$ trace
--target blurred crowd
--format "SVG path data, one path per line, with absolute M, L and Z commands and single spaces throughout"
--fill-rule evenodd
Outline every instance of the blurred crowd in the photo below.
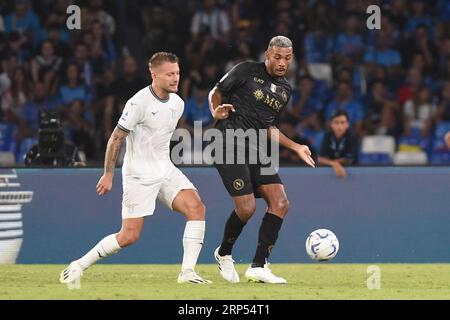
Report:
M 66 140 L 76 146 L 88 164 L 102 163 L 106 143 L 128 98 L 150 83 L 146 60 L 156 51 L 172 51 L 180 57 L 182 76 L 179 93 L 185 101 L 185 111 L 180 126 L 192 130 L 194 121 L 202 121 L 205 128 L 213 124 L 207 101 L 208 92 L 225 72 L 241 61 L 250 60 L 263 61 L 268 40 L 275 35 L 285 35 L 293 40 L 295 57 L 287 77 L 294 90 L 278 126 L 292 139 L 309 144 L 315 154 L 320 151 L 334 113 L 338 110 L 348 113 L 349 128 L 360 143 L 368 136 L 387 136 L 395 139 L 396 150 L 418 150 L 425 153 L 428 159 L 449 159 L 443 137 L 450 128 L 450 0 L 291 0 L 264 1 L 252 0 L 81 0 L 0 0 L 0 151 L 12 153 L 17 164 L 22 162 L 26 151 L 36 143 L 39 126 L 38 115 L 40 109 L 55 109 L 59 111 Z M 68 30 L 66 8 L 72 4 L 81 6 L 81 30 Z M 366 25 L 368 6 L 375 4 L 381 8 L 381 30 L 369 30 Z M 298 163 L 298 159 L 284 150 L 283 161 Z

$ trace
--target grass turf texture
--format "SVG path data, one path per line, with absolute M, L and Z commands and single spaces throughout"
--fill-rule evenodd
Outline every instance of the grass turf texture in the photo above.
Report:
M 81 282 L 81 290 L 69 290 L 66 286 L 59 283 L 59 273 L 66 267 L 62 265 L 0 265 L 0 300 L 11 299 L 17 300 L 28 299 L 148 299 L 171 300 L 214 299 L 218 300 L 229 299 L 357 299 L 450 299 L 450 264 L 378 264 L 381 270 L 381 290 L 368 290 L 366 282 L 370 274 L 367 273 L 368 264 L 337 264 L 318 263 L 314 264 L 275 264 L 271 266 L 273 273 L 287 278 L 288 284 L 278 285 L 247 283 L 243 275 L 248 265 L 237 265 L 237 270 L 241 277 L 241 284 L 229 284 L 220 277 L 216 265 L 200 265 L 196 268 L 199 274 L 214 282 L 210 285 L 177 284 L 176 281 L 180 265 L 118 265 L 98 264 L 86 271 Z

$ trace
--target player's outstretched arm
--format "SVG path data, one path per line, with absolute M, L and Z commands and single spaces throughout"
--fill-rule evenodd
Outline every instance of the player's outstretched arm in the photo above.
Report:
M 299 144 L 293 141 L 286 136 L 274 126 L 270 126 L 268 132 L 269 136 L 272 140 L 277 142 L 284 147 L 296 152 L 299 157 L 307 164 L 312 167 L 315 167 L 315 162 L 311 156 L 311 152 L 308 146 Z
M 105 156 L 104 168 L 104 172 L 102 176 L 99 180 L 96 187 L 97 193 L 100 195 L 106 195 L 112 188 L 112 184 L 116 163 L 120 150 L 122 144 L 128 133 L 118 127 L 116 127 L 108 141 Z
M 229 104 L 222 104 L 222 95 L 220 91 L 219 91 L 217 87 L 215 87 L 209 92 L 208 96 L 210 109 L 212 115 L 214 119 L 219 120 L 228 118 L 230 112 L 234 112 L 235 110 L 233 105 Z

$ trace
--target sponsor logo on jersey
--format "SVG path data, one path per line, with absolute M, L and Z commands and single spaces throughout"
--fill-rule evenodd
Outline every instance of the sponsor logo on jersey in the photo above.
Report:
M 264 80 L 256 77 L 255 77 L 252 79 L 256 82 L 260 84 L 264 84 Z
M 282 107 L 283 106 L 281 102 L 274 98 L 269 96 L 267 93 L 264 102 L 265 104 L 269 106 L 273 109 L 278 112 Z
M 261 101 L 261 100 L 267 105 L 273 109 L 278 112 L 282 107 L 283 105 L 281 102 L 276 99 L 272 97 L 268 94 L 264 94 L 263 90 L 259 89 L 258 89 L 253 92 L 253 94 L 254 96 L 257 101 Z
M 264 98 L 264 94 L 262 90 L 261 89 L 257 89 L 259 90 L 256 90 L 253 92 L 254 96 L 257 101 L 262 100 Z

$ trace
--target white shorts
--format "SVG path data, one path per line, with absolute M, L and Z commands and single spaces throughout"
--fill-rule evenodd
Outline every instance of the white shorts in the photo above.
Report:
M 197 190 L 189 180 L 178 168 L 176 168 L 164 179 L 153 181 L 146 181 L 138 177 L 124 177 L 123 182 L 122 218 L 122 219 L 143 217 L 154 213 L 155 203 L 157 198 L 169 208 L 173 210 L 172 205 L 173 201 L 179 192 L 185 189 L 192 189 Z

